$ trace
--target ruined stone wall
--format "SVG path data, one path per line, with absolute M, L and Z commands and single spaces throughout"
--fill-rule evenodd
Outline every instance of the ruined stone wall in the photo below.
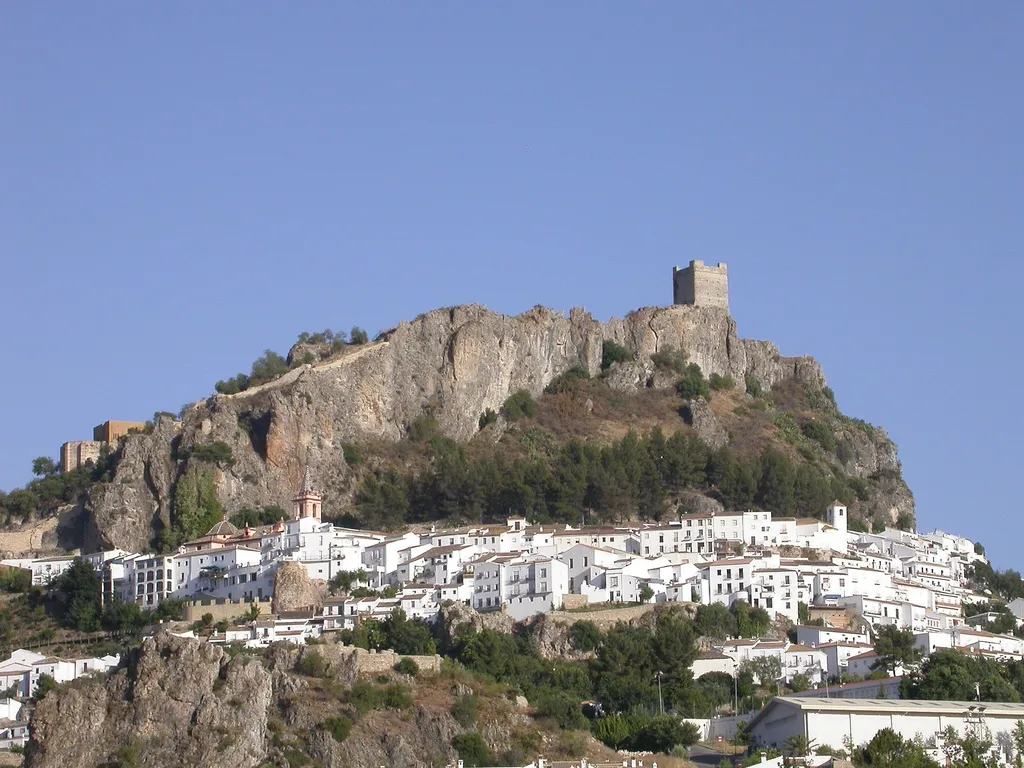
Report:
M 249 611 L 250 602 L 255 602 L 260 608 L 261 616 L 267 617 L 271 615 L 271 598 L 266 598 L 258 601 L 249 601 L 218 599 L 190 601 L 183 606 L 182 620 L 189 622 L 199 621 L 205 613 L 212 614 L 214 622 L 233 619 L 246 615 Z
M 438 673 L 441 667 L 441 659 L 440 655 L 422 656 L 403 656 L 390 650 L 374 651 L 368 651 L 361 649 L 353 649 L 352 653 L 359 673 L 368 675 L 379 674 L 393 670 L 396 664 L 403 658 L 408 658 L 414 661 L 422 671 Z
M 60 452 L 60 472 L 65 473 L 78 468 L 90 460 L 95 463 L 99 461 L 102 443 L 94 441 L 73 441 L 62 444 Z

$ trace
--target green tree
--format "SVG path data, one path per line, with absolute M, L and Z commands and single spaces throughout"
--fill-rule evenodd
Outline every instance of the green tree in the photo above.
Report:
M 479 733 L 473 731 L 458 734 L 453 738 L 452 745 L 467 768 L 473 768 L 479 766 L 489 766 L 494 764 L 494 756 L 490 749 Z
M 813 419 L 803 424 L 802 431 L 806 437 L 819 443 L 826 451 L 833 452 L 836 446 L 836 440 L 834 431 L 824 422 Z
M 617 362 L 629 362 L 634 359 L 632 354 L 623 346 L 612 340 L 605 340 L 602 345 L 602 360 L 601 367 L 603 371 L 608 369 L 611 365 Z
M 44 673 L 39 675 L 34 692 L 31 698 L 33 702 L 38 703 L 50 693 L 60 689 L 54 678 L 49 675 Z
M 668 753 L 678 746 L 687 748 L 699 741 L 699 731 L 693 723 L 684 722 L 675 717 L 667 716 L 652 717 L 649 722 L 630 739 L 630 747 L 634 750 L 661 753 Z
M 788 684 L 789 688 L 795 693 L 801 693 L 809 690 L 811 686 L 810 680 L 806 674 L 800 673 L 793 675 Z
M 32 461 L 32 473 L 37 477 L 49 477 L 58 474 L 58 468 L 56 464 L 51 458 L 45 457 L 38 457 Z
M 770 446 L 763 451 L 760 462 L 760 478 L 755 499 L 762 509 L 780 513 L 790 513 L 794 505 L 794 491 L 795 473 L 791 461 L 783 454 Z
M 70 568 L 57 578 L 51 588 L 55 593 L 63 608 L 63 620 L 65 624 L 81 631 L 94 631 L 100 629 L 101 609 L 101 594 L 102 586 L 100 578 L 91 563 L 81 558 L 76 558 Z
M 112 631 L 128 632 L 139 629 L 149 621 L 148 617 L 137 603 L 125 601 L 115 596 L 102 610 L 102 623 L 105 628 Z
M 688 400 L 700 397 L 707 399 L 711 397 L 708 383 L 704 376 L 700 366 L 696 363 L 690 363 L 685 368 L 681 376 L 676 385 L 677 394 L 684 399 Z
M 362 523 L 367 527 L 372 529 L 395 530 L 403 524 L 408 514 L 409 504 L 405 479 L 393 469 L 373 472 L 366 475 L 355 495 L 355 499 Z
M 283 375 L 289 371 L 289 367 L 284 357 L 268 348 L 262 356 L 253 362 L 249 380 L 250 387 L 259 385 L 273 380 Z
M 742 663 L 741 667 L 752 672 L 760 685 L 770 688 L 774 692 L 778 691 L 778 682 L 782 676 L 782 669 L 780 657 L 773 655 L 763 655 L 754 657 Z
M 1024 721 L 1018 721 L 1011 735 L 1014 751 L 1014 764 L 1015 768 L 1024 768 Z
M 759 637 L 767 633 L 771 625 L 771 618 L 765 609 L 759 608 L 752 608 L 744 600 L 737 600 L 730 605 L 729 611 L 735 618 L 736 633 L 741 637 Z
M 751 374 L 747 374 L 745 378 L 745 387 L 746 393 L 752 397 L 756 398 L 760 397 L 763 391 L 762 386 L 759 380 Z
M 247 622 L 254 622 L 258 620 L 261 614 L 261 609 L 258 603 L 254 602 L 250 602 L 244 617 Z
M 864 747 L 853 749 L 852 760 L 856 768 L 938 768 L 938 764 L 928 756 L 921 744 L 903 737 L 890 728 L 882 728 Z
M 949 768 L 999 768 L 1001 764 L 999 757 L 992 752 L 993 743 L 988 736 L 971 733 L 961 735 L 951 726 L 943 730 L 944 744 L 943 749 L 946 759 L 946 763 Z
M 332 592 L 337 591 L 348 593 L 352 590 L 354 585 L 363 584 L 367 583 L 367 574 L 364 568 L 352 571 L 338 571 L 328 584 Z
M 349 335 L 349 344 L 354 345 L 361 345 L 366 344 L 370 341 L 366 331 L 357 326 L 353 327 Z
M 790 757 L 803 757 L 812 754 L 815 747 L 814 740 L 801 733 L 793 735 L 784 742 L 783 747 L 783 753 Z
M 886 625 L 876 631 L 874 643 L 874 649 L 877 655 L 877 659 L 872 666 L 873 669 L 882 669 L 891 675 L 895 675 L 898 667 L 911 667 L 921 659 L 923 651 L 916 645 L 915 636 L 910 630 L 900 629 L 892 625 Z
M 215 442 L 195 445 L 188 454 L 190 458 L 215 464 L 222 469 L 226 469 L 234 466 L 235 462 L 231 446 L 222 441 L 213 441 Z
M 437 651 L 429 628 L 422 620 L 409 620 L 402 608 L 395 608 L 389 617 L 381 623 L 381 629 L 384 635 L 384 647 L 389 648 L 401 655 L 433 655 Z
M 595 737 L 611 748 L 616 750 L 622 748 L 633 735 L 629 719 L 625 716 L 619 715 L 612 715 L 598 719 L 593 722 L 592 730 Z
M 1021 694 L 1008 679 L 1010 668 L 1006 665 L 988 658 L 969 656 L 953 649 L 938 649 L 930 654 L 917 670 L 904 677 L 901 686 L 901 698 L 913 699 L 970 701 L 975 699 L 979 690 L 981 701 L 1020 702 Z
M 420 669 L 418 664 L 412 659 L 407 657 L 399 660 L 399 662 L 394 666 L 395 671 L 401 674 L 415 677 L 419 673 Z
M 219 394 L 231 395 L 236 394 L 249 388 L 250 384 L 249 376 L 243 373 L 239 373 L 234 377 L 216 382 L 215 389 Z
M 694 626 L 698 635 L 708 637 L 721 639 L 736 635 L 736 617 L 727 607 L 720 603 L 698 605 L 694 620 Z
M 569 641 L 573 648 L 579 651 L 587 652 L 595 650 L 599 646 L 603 636 L 601 632 L 594 623 L 590 621 L 583 620 L 573 623 L 569 630 Z

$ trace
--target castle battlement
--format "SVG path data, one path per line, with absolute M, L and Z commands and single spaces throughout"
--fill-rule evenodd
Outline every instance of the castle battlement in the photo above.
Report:
M 726 263 L 720 263 L 716 266 L 706 266 L 703 261 L 694 260 L 685 268 L 673 267 L 673 303 L 678 304 L 729 309 L 728 292 L 728 272 Z

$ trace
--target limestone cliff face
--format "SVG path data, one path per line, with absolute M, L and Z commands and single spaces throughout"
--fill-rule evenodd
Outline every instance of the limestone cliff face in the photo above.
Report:
M 355 663 L 357 650 L 336 644 L 302 647 L 286 643 L 273 644 L 261 659 L 243 654 L 232 659 L 221 649 L 200 640 L 174 637 L 164 632 L 144 641 L 121 668 L 106 678 L 84 679 L 45 697 L 32 714 L 26 768 L 93 768 L 97 766 L 133 766 L 140 768 L 215 766 L 250 768 L 257 766 L 318 765 L 327 768 L 426 768 L 455 762 L 452 738 L 463 730 L 449 712 L 455 697 L 474 689 L 435 675 L 392 678 L 409 688 L 415 703 L 407 709 L 373 711 L 357 716 L 348 700 L 347 685 L 371 674 Z M 514 733 L 531 733 L 543 741 L 553 734 L 540 730 L 526 712 L 503 697 L 483 696 L 478 726 L 491 750 L 509 750 Z M 327 717 L 345 715 L 356 721 L 348 737 L 339 743 L 323 726 Z M 296 672 L 301 657 L 314 654 L 326 662 L 325 678 L 308 678 Z M 371 675 L 389 674 L 397 654 L 383 654 L 386 664 Z M 600 755 L 607 751 L 591 740 L 587 750 Z
M 111 545 L 136 550 L 150 541 L 154 524 L 167 524 L 173 481 L 183 467 L 174 460 L 199 443 L 223 441 L 232 447 L 235 464 L 217 475 L 217 493 L 228 510 L 277 504 L 286 508 L 307 464 L 325 495 L 325 512 L 336 513 L 343 497 L 341 487 L 348 471 L 343 454 L 343 443 L 371 439 L 398 440 L 417 417 L 431 412 L 446 436 L 466 440 L 477 431 L 479 415 L 488 407 L 497 411 L 512 392 L 525 388 L 537 396 L 554 377 L 577 365 L 595 375 L 600 371 L 602 343 L 608 338 L 624 345 L 641 361 L 669 347 L 685 350 L 706 374 L 731 375 L 739 387 L 749 374 L 767 388 L 787 377 L 823 386 L 824 374 L 813 358 L 783 358 L 775 344 L 739 339 L 734 321 L 724 309 L 679 306 L 642 309 L 603 324 L 579 308 L 565 314 L 538 307 L 516 317 L 500 315 L 475 304 L 429 312 L 388 332 L 374 343 L 346 349 L 341 355 L 317 364 L 300 366 L 278 380 L 235 395 L 217 395 L 193 406 L 179 426 L 163 420 L 151 435 L 130 436 L 112 483 L 93 494 L 86 546 Z M 857 460 L 866 467 L 877 462 L 867 449 Z
M 231 661 L 221 649 L 200 641 L 177 638 L 165 634 L 145 640 L 126 665 L 105 680 L 80 683 L 61 693 L 48 695 L 38 706 L 31 720 L 31 737 L 25 764 L 31 768 L 70 768 L 112 764 L 129 764 L 141 766 L 259 765 L 266 756 L 267 713 L 272 697 L 271 675 L 258 660 L 241 656 Z

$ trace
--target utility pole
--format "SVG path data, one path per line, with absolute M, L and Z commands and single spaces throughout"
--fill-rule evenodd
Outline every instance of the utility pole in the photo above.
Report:
M 739 715 L 738 704 L 738 668 L 734 660 L 734 668 L 733 672 L 734 684 L 734 716 Z
M 662 692 L 661 680 L 663 675 L 663 671 L 658 671 L 657 674 L 658 687 L 659 697 L 659 706 L 662 717 L 665 713 L 664 710 Z

